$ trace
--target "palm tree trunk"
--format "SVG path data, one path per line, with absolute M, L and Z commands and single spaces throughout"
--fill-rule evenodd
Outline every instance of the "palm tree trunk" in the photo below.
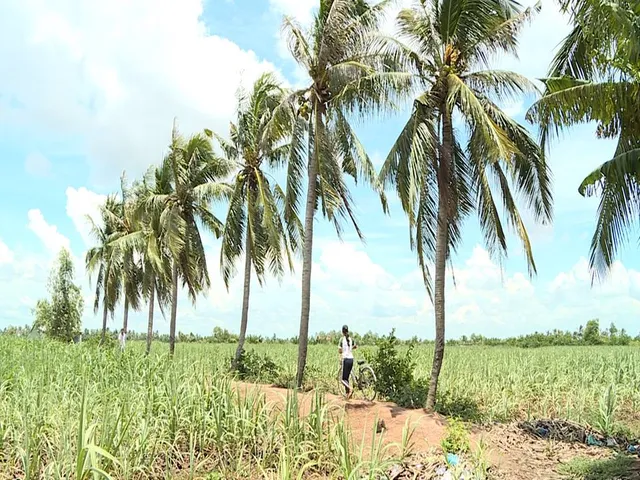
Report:
M 240 331 L 237 349 L 236 351 L 232 368 L 236 371 L 244 346 L 248 320 L 251 274 L 251 268 L 252 260 L 251 251 L 250 230 L 248 224 L 247 227 L 245 245 L 245 254 L 244 289 Z
M 172 299 L 171 314 L 170 323 L 169 346 L 169 352 L 172 357 L 175 350 L 175 338 L 177 309 L 178 291 L 178 269 L 176 261 L 174 259 L 172 269 Z
M 445 289 L 446 263 L 448 247 L 448 233 L 449 191 L 448 181 L 453 149 L 453 132 L 449 113 L 445 110 L 442 122 L 443 128 L 442 133 L 443 139 L 438 177 L 439 198 L 438 205 L 438 220 L 436 236 L 435 262 L 434 301 L 435 325 L 435 342 L 434 355 L 426 406 L 427 411 L 434 411 L 436 402 L 438 381 L 444 357 L 445 345 Z
M 155 296 L 155 282 L 153 279 L 151 283 L 151 288 L 149 302 L 149 306 L 148 323 L 147 332 L 146 355 L 149 355 L 150 351 L 153 333 L 154 310 Z
M 311 283 L 313 243 L 313 226 L 317 196 L 316 185 L 318 173 L 319 151 L 321 147 L 322 125 L 322 113 L 318 102 L 314 102 L 315 128 L 314 154 L 308 165 L 308 185 L 305 216 L 303 250 L 301 311 L 300 327 L 298 340 L 299 344 L 296 384 L 298 388 L 302 387 L 307 356 L 310 308 Z
M 104 343 L 106 339 L 107 322 L 108 314 L 107 301 L 106 294 L 105 295 L 103 301 L 104 302 L 103 311 L 102 333 L 101 338 L 101 344 L 105 344 Z
M 128 330 L 128 321 L 129 307 L 129 303 L 127 295 L 125 293 L 124 309 L 123 328 L 126 333 Z

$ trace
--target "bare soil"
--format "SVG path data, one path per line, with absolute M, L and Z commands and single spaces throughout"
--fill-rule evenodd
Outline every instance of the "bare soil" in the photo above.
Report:
M 476 448 L 480 440 L 486 446 L 488 459 L 492 466 L 492 475 L 497 478 L 513 480 L 552 480 L 564 478 L 558 473 L 559 466 L 576 457 L 585 457 L 595 459 L 612 458 L 616 453 L 608 448 L 589 446 L 579 443 L 570 443 L 538 438 L 521 429 L 515 424 L 492 424 L 494 425 L 473 428 L 471 435 L 472 448 Z M 373 433 L 382 427 L 383 442 L 389 445 L 401 445 L 405 428 L 413 430 L 410 443 L 416 459 L 405 466 L 406 472 L 415 471 L 415 466 L 425 467 L 427 451 L 431 454 L 440 447 L 441 441 L 446 434 L 447 419 L 439 414 L 427 413 L 423 410 L 409 410 L 388 402 L 369 402 L 361 400 L 347 400 L 336 395 L 326 394 L 325 399 L 335 412 L 344 418 L 354 440 L 366 450 L 370 446 Z M 285 389 L 261 384 L 235 383 L 239 391 L 260 391 L 274 407 L 283 406 L 290 392 Z M 314 393 L 298 393 L 300 414 L 305 415 L 309 413 L 313 405 Z M 633 466 L 627 475 L 619 478 L 640 479 L 640 461 L 634 461 Z M 396 478 L 438 478 L 414 474 L 405 477 L 399 469 Z

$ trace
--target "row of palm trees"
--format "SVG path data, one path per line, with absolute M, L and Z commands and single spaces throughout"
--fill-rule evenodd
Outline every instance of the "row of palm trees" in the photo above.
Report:
M 123 177 L 120 195 L 108 197 L 101 211 L 101 221 L 92 224 L 97 246 L 86 253 L 87 270 L 97 274 L 95 308 L 103 307 L 103 337 L 107 320 L 121 300 L 124 306 L 124 329 L 130 308 L 139 309 L 145 300 L 149 306 L 148 353 L 153 329 L 154 303 L 170 309 L 170 354 L 174 353 L 178 293 L 182 285 L 193 302 L 211 283 L 200 229 L 205 229 L 222 239 L 220 267 L 226 287 L 237 272 L 237 262 L 244 256 L 244 293 L 236 363 L 242 351 L 247 327 L 252 271 L 261 283 L 268 272 L 278 277 L 293 268 L 294 255 L 302 255 L 302 276 L 297 385 L 302 386 L 308 346 L 314 220 L 318 212 L 334 224 L 339 235 L 346 220 L 363 236 L 355 217 L 347 177 L 367 183 L 380 195 L 383 211 L 387 211 L 385 188 L 394 187 L 409 221 L 411 239 L 435 312 L 436 342 L 427 407 L 434 408 L 445 343 L 445 266 L 461 241 L 463 220 L 477 214 L 487 246 L 491 254 L 502 259 L 507 253 L 506 228 L 511 225 L 523 245 L 531 275 L 536 272 L 531 243 L 516 200 L 517 195 L 540 223 L 552 221 L 551 175 L 542 148 L 524 128 L 500 109 L 499 101 L 538 91 L 533 83 L 514 72 L 490 70 L 491 59 L 506 53 L 517 54 L 518 34 L 540 7 L 522 10 L 516 0 L 420 0 L 397 16 L 397 38 L 384 37 L 379 28 L 390 1 L 371 4 L 364 0 L 320 0 L 313 24 L 307 30 L 288 17 L 283 24 L 292 56 L 308 75 L 307 86 L 293 91 L 283 88 L 272 74 L 264 74 L 249 91 L 240 93 L 237 117 L 226 137 L 208 130 L 184 139 L 174 125 L 170 147 L 161 165 L 151 169 L 143 179 L 129 186 Z M 410 116 L 378 173 L 352 127 L 351 119 L 369 117 L 394 108 L 413 97 Z M 547 93 L 531 112 L 547 133 L 552 125 L 568 125 L 572 121 L 556 112 L 571 110 L 570 97 L 558 101 L 566 71 L 560 79 L 547 81 Z M 210 211 L 211 202 L 227 202 L 227 213 L 223 222 Z M 269 172 L 282 169 L 287 183 L 282 188 Z M 562 51 L 576 52 L 565 45 Z M 580 4 L 594 0 L 574 0 Z

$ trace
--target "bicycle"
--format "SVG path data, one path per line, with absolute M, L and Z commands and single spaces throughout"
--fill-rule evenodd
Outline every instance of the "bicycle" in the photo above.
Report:
M 367 364 L 365 360 L 358 360 L 351 371 L 350 378 L 350 384 L 354 394 L 356 390 L 360 390 L 364 399 L 371 402 L 375 400 L 377 393 L 375 388 L 376 378 L 375 374 L 372 368 Z M 344 392 L 344 385 L 342 382 L 342 361 L 337 375 L 340 391 Z

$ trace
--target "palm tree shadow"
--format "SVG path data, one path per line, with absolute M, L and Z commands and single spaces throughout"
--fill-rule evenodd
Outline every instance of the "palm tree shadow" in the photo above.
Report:
M 375 405 L 375 402 L 372 402 L 361 400 L 354 401 L 352 400 L 350 401 L 345 403 L 345 409 L 350 410 L 362 410 L 367 409 Z

